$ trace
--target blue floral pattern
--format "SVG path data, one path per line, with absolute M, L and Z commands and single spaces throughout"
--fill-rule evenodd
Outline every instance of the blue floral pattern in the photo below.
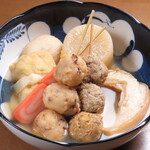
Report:
M 25 32 L 24 33 L 25 25 L 24 24 L 20 24 L 14 28 L 7 33 L 0 41 L 0 59 L 1 61 L 1 56 L 4 50 L 5 46 L 5 42 L 8 44 L 20 38 Z
M 1 40 L 0 41 L 0 59 L 1 61 L 1 56 L 5 47 L 4 39 L 3 39 Z

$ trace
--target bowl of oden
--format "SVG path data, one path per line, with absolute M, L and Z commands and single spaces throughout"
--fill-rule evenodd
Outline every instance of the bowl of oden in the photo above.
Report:
M 46 150 L 68 149 L 70 148 L 76 150 L 81 149 L 85 150 L 99 148 L 103 150 L 113 149 L 129 141 L 139 134 L 150 121 L 150 95 L 149 91 L 150 81 L 150 45 L 148 41 L 150 41 L 150 30 L 136 19 L 130 15 L 114 7 L 98 3 L 70 1 L 56 2 L 41 5 L 31 9 L 24 13 L 13 18 L 0 28 L 0 118 L 3 124 L 14 134 L 24 141 L 36 147 Z

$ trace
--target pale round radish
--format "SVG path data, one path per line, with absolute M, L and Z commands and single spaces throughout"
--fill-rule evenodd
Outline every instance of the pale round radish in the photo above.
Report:
M 98 56 L 108 67 L 112 65 L 111 64 L 113 60 L 113 44 L 112 39 L 109 33 L 105 30 L 92 42 L 91 43 L 88 47 L 87 46 L 90 41 L 91 38 L 91 41 L 96 37 L 97 33 L 101 31 L 102 29 L 102 27 L 96 25 L 92 25 L 92 32 L 91 29 L 91 24 L 89 27 L 84 38 L 83 39 L 84 30 L 86 26 L 87 25 L 82 25 L 78 26 L 69 31 L 64 40 L 62 52 L 61 50 L 61 56 L 65 55 L 66 53 L 77 54 L 83 51 L 86 47 L 88 48 L 81 54 L 81 56 L 94 55 Z

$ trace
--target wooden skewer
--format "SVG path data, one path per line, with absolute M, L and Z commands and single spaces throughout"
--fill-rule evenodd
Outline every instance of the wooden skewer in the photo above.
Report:
M 92 44 L 93 33 L 94 29 L 93 31 L 94 26 L 95 25 L 91 24 L 90 36 L 90 40 L 89 51 L 89 56 L 91 54 Z
M 93 16 L 95 12 L 95 10 L 92 10 L 92 11 L 89 18 L 85 28 L 83 32 L 82 37 L 80 42 L 79 47 L 77 50 L 77 56 L 79 53 L 81 52 L 79 52 L 83 41 L 86 34 L 89 26 L 91 22 Z
M 106 26 L 104 26 L 97 34 L 93 40 L 91 42 L 94 42 L 103 31 L 105 30 Z M 90 42 L 89 42 L 85 48 L 77 55 L 79 55 L 83 54 L 83 52 L 87 49 L 90 44 Z

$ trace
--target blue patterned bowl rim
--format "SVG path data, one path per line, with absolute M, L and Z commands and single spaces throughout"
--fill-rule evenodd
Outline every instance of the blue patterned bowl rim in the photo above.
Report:
M 39 137 L 28 132 L 22 129 L 11 122 L 0 112 L 0 117 L 9 124 L 18 130 L 24 133 L 36 138 L 44 141 L 49 142 L 60 145 L 70 147 L 75 146 L 79 146 L 93 144 L 103 143 L 105 142 L 112 141 L 119 138 L 131 133 L 141 128 L 142 128 L 148 124 L 150 120 L 150 115 L 143 121 L 137 126 L 134 128 L 122 134 L 109 139 L 110 140 L 103 140 L 94 142 L 84 143 L 72 143 L 60 142 L 44 139 L 46 138 Z M 123 11 L 118 8 L 108 5 L 100 3 L 94 2 L 82 2 L 73 0 L 70 0 L 66 1 L 62 1 L 52 2 L 40 5 L 32 8 L 21 14 L 14 17 L 7 22 L 1 27 L 0 28 L 0 38 L 2 34 L 4 31 L 6 27 L 7 29 L 7 25 L 11 24 L 12 22 L 18 18 L 23 17 L 36 9 L 40 9 L 38 8 L 43 7 L 49 5 L 54 5 L 58 3 L 63 4 L 67 4 L 69 5 L 71 3 L 77 3 L 81 5 L 81 6 L 87 4 L 94 4 L 104 6 L 110 9 L 118 10 L 118 11 L 123 13 L 132 19 L 135 23 L 140 24 L 142 28 L 144 28 L 150 32 L 150 29 L 142 23 L 139 21 L 134 17 L 128 13 L 124 11 Z M 0 101 L 2 101 L 1 99 Z M 1 81 L 2 83 L 2 80 Z

